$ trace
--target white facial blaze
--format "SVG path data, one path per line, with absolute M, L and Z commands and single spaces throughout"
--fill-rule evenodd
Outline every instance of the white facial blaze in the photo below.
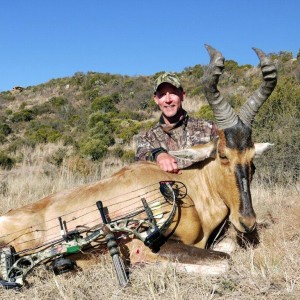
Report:
M 246 178 L 242 178 L 242 185 L 244 193 L 248 193 L 248 187 Z

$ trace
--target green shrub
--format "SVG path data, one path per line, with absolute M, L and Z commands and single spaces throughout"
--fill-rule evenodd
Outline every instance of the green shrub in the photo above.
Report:
M 144 118 L 144 114 L 140 113 L 136 111 L 129 110 L 126 110 L 119 112 L 117 116 L 118 119 L 129 119 L 133 120 L 142 121 Z
M 66 98 L 65 98 L 61 96 L 57 97 L 53 97 L 49 100 L 50 104 L 57 108 L 62 106 L 66 104 L 67 102 Z
M 225 60 L 224 65 L 224 69 L 228 72 L 233 71 L 237 69 L 238 69 L 239 66 L 238 63 L 233 60 Z
M 12 101 L 15 100 L 15 97 L 11 92 L 7 91 L 9 92 L 5 92 L 1 93 L 1 98 L 8 101 Z
M 43 125 L 43 124 L 36 128 L 32 128 L 27 130 L 25 134 L 29 141 L 33 143 L 34 144 L 39 143 L 56 142 L 60 139 L 62 138 L 62 134 L 57 130 L 48 125 Z
M 198 64 L 199 65 L 195 65 L 192 69 L 191 67 L 188 71 L 186 70 L 188 73 L 188 74 L 193 76 L 198 79 L 199 79 L 203 76 L 204 72 L 204 70 L 202 66 Z
M 158 106 L 153 99 L 154 98 L 150 98 L 147 100 L 141 101 L 139 104 L 139 109 L 146 110 L 148 111 L 146 112 L 151 112 L 160 110 L 159 109 Z
M 7 151 L 11 153 L 16 153 L 17 150 L 25 146 L 30 146 L 28 147 L 32 146 L 32 143 L 29 142 L 27 138 L 26 139 L 18 138 L 18 139 L 11 141 L 8 146 Z
M 68 119 L 68 124 L 71 126 L 76 126 L 80 120 L 81 119 L 79 115 L 70 115 Z
M 213 112 L 210 106 L 208 105 L 203 105 L 200 109 L 195 115 L 197 117 L 203 119 L 209 120 L 213 120 L 215 119 L 214 116 Z
M 8 109 L 5 111 L 5 115 L 8 116 L 12 115 L 13 113 L 14 112 L 10 109 Z
M 19 108 L 19 109 L 23 109 L 21 110 L 25 109 L 26 105 L 27 106 L 26 102 L 22 102 Z
M 1 133 L 0 134 L 0 145 L 5 143 L 7 140 L 5 135 Z
M 18 112 L 13 113 L 11 117 L 11 121 L 16 123 L 17 122 L 21 122 L 23 121 L 28 122 L 35 118 L 35 112 L 33 110 L 27 109 L 25 109 Z
M 55 112 L 55 110 L 51 105 L 49 102 L 46 102 L 40 105 L 36 105 L 34 108 L 35 114 L 38 115 L 46 114 L 50 114 Z
M 277 54 L 275 53 L 271 53 L 270 55 L 273 60 L 278 59 L 282 62 L 286 62 L 292 59 L 293 59 L 293 53 L 291 52 L 285 51 L 281 51 Z
M 123 156 L 124 152 L 123 148 L 119 146 L 118 146 L 112 150 L 112 153 L 115 157 L 120 158 Z
M 98 111 L 100 111 L 104 113 L 111 112 L 118 112 L 118 110 L 115 105 L 120 101 L 119 95 L 117 94 L 111 94 L 113 95 L 106 96 L 96 97 L 93 101 L 91 105 L 91 109 L 93 112 Z
M 132 150 L 128 150 L 124 151 L 124 152 L 121 158 L 122 160 L 129 163 L 133 163 L 134 162 L 135 152 Z
M 115 76 L 108 73 L 102 73 L 104 74 L 99 74 L 99 77 L 101 81 L 105 84 L 106 84 L 115 79 Z
M 198 95 L 203 94 L 203 86 L 199 86 L 195 88 L 188 94 L 192 97 Z
M 47 161 L 52 164 L 58 167 L 62 165 L 63 162 L 67 152 L 66 149 L 62 148 L 61 148 L 57 150 L 52 156 L 47 158 Z
M 82 142 L 80 148 L 80 152 L 84 155 L 90 157 L 91 157 L 92 160 L 98 160 L 102 159 L 106 155 L 108 151 L 108 147 L 100 140 L 96 139 L 89 139 L 89 140 Z
M 127 79 L 129 80 L 125 80 L 124 83 L 124 87 L 129 88 L 133 86 L 134 85 L 134 81 L 131 79 Z
M 0 166 L 2 169 L 6 169 L 10 170 L 14 165 L 15 164 L 15 160 L 2 151 L 0 153 Z
M 99 88 L 93 88 L 92 90 L 92 87 L 87 87 L 85 84 L 84 90 L 86 90 L 86 93 L 85 93 L 87 100 L 92 101 L 98 97 L 99 95 Z
M 120 121 L 119 124 L 118 128 L 116 128 L 116 137 L 123 140 L 125 142 L 129 142 L 132 137 L 139 132 L 141 128 L 141 124 L 137 122 L 135 122 L 131 120 L 122 120 L 124 121 Z
M 237 94 L 232 94 L 229 99 L 229 103 L 233 108 L 237 108 L 241 106 L 245 101 L 245 99 L 241 96 Z
M 7 136 L 13 132 L 12 128 L 7 124 L 5 123 L 0 123 L 0 134 L 5 135 L 3 136 Z
M 113 144 L 114 143 L 113 130 L 113 126 L 112 128 L 111 124 L 105 124 L 105 123 L 100 121 L 91 129 L 89 131 L 89 135 L 91 138 L 100 140 L 101 142 L 107 146 L 109 146 Z
M 105 124 L 109 124 L 111 123 L 111 119 L 109 115 L 101 112 L 95 112 L 97 113 L 92 113 L 89 117 L 88 123 L 88 127 L 91 128 L 95 127 L 97 123 L 102 122 Z
M 135 152 L 136 151 L 130 150 L 124 150 L 122 147 L 118 146 L 117 145 L 111 152 L 115 157 L 119 158 L 124 161 L 130 163 L 134 162 Z
M 257 160 L 257 164 L 261 173 L 271 174 L 269 180 L 286 184 L 290 179 L 299 180 L 300 176 L 300 155 L 299 157 L 300 142 L 300 85 L 295 83 L 294 79 L 290 78 L 282 77 L 278 82 L 277 86 L 270 98 L 264 104 L 257 115 L 253 124 L 254 140 L 258 142 L 269 142 L 275 145 L 268 153 Z

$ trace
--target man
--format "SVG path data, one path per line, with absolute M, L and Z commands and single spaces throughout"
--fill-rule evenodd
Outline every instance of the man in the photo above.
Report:
M 154 89 L 154 100 L 158 106 L 162 113 L 159 122 L 151 129 L 144 134 L 140 136 L 136 153 L 135 160 L 147 160 L 156 161 L 162 170 L 173 173 L 180 173 L 180 169 L 190 166 L 192 162 L 171 156 L 168 152 L 185 149 L 185 148 L 209 142 L 217 137 L 217 131 L 216 126 L 213 122 L 198 119 L 190 118 L 187 113 L 182 107 L 182 103 L 185 97 L 185 93 L 178 77 L 172 73 L 165 73 L 156 78 Z

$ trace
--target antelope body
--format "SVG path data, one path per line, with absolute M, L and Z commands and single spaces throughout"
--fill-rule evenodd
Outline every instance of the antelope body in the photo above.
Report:
M 182 170 L 182 174 L 173 174 L 162 171 L 155 163 L 147 162 L 138 162 L 122 169 L 107 179 L 98 182 L 48 196 L 34 203 L 11 211 L 0 217 L 0 245 L 4 246 L 11 245 L 18 251 L 30 249 L 54 240 L 61 234 L 57 219 L 61 215 L 70 231 L 78 226 L 92 227 L 101 221 L 95 205 L 96 201 L 101 200 L 108 211 L 110 218 L 120 218 L 140 205 L 138 198 L 145 197 L 148 202 L 157 200 L 156 185 L 159 181 L 178 181 L 184 184 L 186 192 L 185 197 L 181 199 L 179 209 L 165 235 L 171 235 L 169 240 L 176 240 L 175 244 L 170 241 L 157 253 L 153 253 L 138 241 L 130 238 L 125 238 L 122 242 L 129 252 L 131 263 L 161 260 L 176 255 L 179 261 L 182 257 L 182 263 L 200 265 L 203 252 L 197 250 L 205 247 L 208 239 L 212 232 L 225 220 L 227 216 L 236 229 L 241 232 L 250 232 L 254 230 L 256 222 L 256 217 L 252 205 L 250 185 L 254 171 L 253 160 L 256 154 L 260 154 L 269 148 L 269 144 L 254 144 L 251 135 L 251 125 L 255 115 L 260 107 L 276 86 L 276 68 L 270 59 L 262 51 L 254 49 L 260 60 L 263 77 L 263 82 L 259 89 L 250 97 L 237 114 L 232 108 L 222 97 L 217 88 L 218 80 L 224 66 L 224 60 L 221 53 L 207 45 L 211 60 L 203 81 L 206 97 L 214 112 L 218 127 L 219 139 L 210 143 L 197 146 L 192 149 L 172 152 L 174 156 L 198 160 L 194 165 L 186 169 Z M 158 215 L 165 209 L 170 209 L 171 204 L 161 208 L 158 203 Z

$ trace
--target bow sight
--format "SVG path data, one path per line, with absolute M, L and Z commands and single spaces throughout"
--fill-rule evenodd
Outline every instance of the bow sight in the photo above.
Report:
M 135 214 L 115 220 L 109 221 L 107 217 L 108 207 L 104 207 L 101 201 L 96 202 L 102 221 L 95 230 L 83 237 L 79 230 L 68 231 L 65 223 L 60 216 L 58 219 L 61 230 L 61 239 L 48 245 L 38 252 L 26 255 L 22 255 L 16 252 L 13 246 L 8 246 L 1 249 L 0 256 L 0 271 L 2 275 L 2 279 L 0 282 L 5 288 L 20 288 L 24 285 L 27 274 L 35 267 L 42 263 L 46 264 L 51 263 L 50 269 L 56 274 L 61 274 L 66 272 L 75 268 L 76 264 L 66 256 L 79 252 L 96 240 L 100 238 L 104 239 L 106 243 L 114 265 L 119 283 L 122 287 L 126 286 L 128 282 L 128 276 L 123 262 L 121 258 L 117 242 L 114 233 L 120 232 L 129 234 L 139 239 L 154 252 L 158 252 L 160 248 L 166 241 L 164 234 L 172 222 L 175 215 L 177 206 L 176 199 L 181 198 L 182 192 L 178 191 L 183 187 L 186 194 L 185 186 L 181 183 L 172 181 L 159 182 L 160 187 L 160 191 L 166 201 L 172 205 L 167 217 L 161 220 L 157 223 L 153 212 L 156 204 L 148 204 L 145 198 L 141 199 L 144 208 L 139 213 L 144 212 L 147 217 L 140 219 L 134 217 L 138 214 Z M 167 212 L 160 212 L 161 215 Z M 182 185 L 178 188 L 178 184 Z

